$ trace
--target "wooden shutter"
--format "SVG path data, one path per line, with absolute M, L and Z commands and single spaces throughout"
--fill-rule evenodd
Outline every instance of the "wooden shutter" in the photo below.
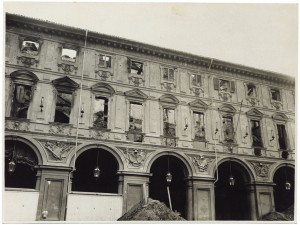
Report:
M 230 92 L 233 93 L 235 92 L 235 82 L 234 81 L 230 81 Z
M 127 67 L 128 65 L 127 69 L 128 67 L 128 72 L 131 73 L 131 59 L 129 58 L 127 58 Z
M 219 90 L 219 79 L 215 78 L 213 78 L 214 90 Z

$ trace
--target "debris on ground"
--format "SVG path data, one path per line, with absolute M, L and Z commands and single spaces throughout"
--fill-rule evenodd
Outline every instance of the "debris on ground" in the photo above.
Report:
M 166 220 L 164 221 L 173 220 L 185 220 L 185 219 L 181 217 L 179 212 L 175 212 L 171 210 L 163 203 L 157 200 L 152 200 L 154 199 L 149 198 L 147 202 L 148 203 L 142 202 L 138 204 L 117 220 L 120 221 L 127 221 L 131 220 L 144 221 L 150 220 L 155 221 L 159 221 Z
M 293 205 L 286 210 L 282 212 L 272 212 L 262 217 L 262 220 L 265 221 L 293 221 L 294 219 L 294 207 Z

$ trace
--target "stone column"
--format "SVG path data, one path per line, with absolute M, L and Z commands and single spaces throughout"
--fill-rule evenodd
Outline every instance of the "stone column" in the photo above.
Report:
M 118 172 L 119 176 L 119 195 L 122 187 L 123 197 L 123 214 L 127 212 L 133 207 L 142 201 L 147 201 L 149 194 L 149 178 L 152 174 L 148 173 L 130 172 L 126 171 L 120 171 Z
M 249 212 L 250 220 L 257 220 L 258 218 L 258 210 L 256 194 L 256 190 L 255 185 L 251 184 L 248 184 L 247 187 L 247 199 L 249 203 Z

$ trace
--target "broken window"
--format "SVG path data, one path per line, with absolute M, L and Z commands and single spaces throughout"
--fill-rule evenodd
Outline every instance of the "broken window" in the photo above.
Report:
M 225 92 L 228 92 L 235 93 L 235 83 L 234 81 L 222 80 L 217 78 L 213 78 L 214 89 L 217 90 Z
M 261 147 L 263 146 L 262 143 L 261 131 L 260 126 L 260 122 L 255 120 L 251 120 L 251 131 L 253 143 L 251 144 L 256 147 Z
M 129 130 L 131 131 L 142 132 L 142 123 L 143 109 L 143 105 L 139 103 L 130 103 L 130 108 L 129 125 Z
M 73 49 L 63 48 L 62 47 L 62 51 L 61 60 L 66 61 L 72 62 L 76 62 L 77 51 Z
M 107 68 L 111 68 L 111 56 L 107 56 L 107 55 L 100 54 L 99 57 L 99 66 L 105 67 Z
M 222 128 L 223 128 L 224 141 L 229 142 L 233 142 L 234 140 L 234 133 L 233 120 L 231 116 L 223 116 L 223 124 Z
M 27 114 L 29 106 L 32 96 L 32 87 L 30 86 L 25 85 L 21 84 L 16 84 L 15 87 L 13 95 L 12 105 L 11 116 L 14 117 L 23 118 L 27 118 Z
M 272 100 L 280 101 L 280 91 L 276 89 L 271 89 L 271 92 Z
M 286 150 L 287 148 L 286 138 L 286 134 L 285 125 L 281 125 L 277 124 L 278 137 L 279 147 L 281 149 Z
M 256 97 L 256 86 L 252 84 L 247 84 L 247 97 Z
M 39 50 L 40 45 L 39 42 L 36 41 L 24 40 L 21 45 L 21 49 L 20 49 L 22 53 L 25 53 L 33 55 L 37 55 Z
M 141 62 L 129 60 L 129 63 L 130 73 L 135 74 L 142 75 L 143 73 L 143 65 L 145 65 Z
M 67 93 L 59 91 L 57 93 L 56 104 L 56 108 L 55 113 L 54 122 L 64 123 L 68 123 L 70 122 L 70 118 L 72 103 L 73 97 L 72 93 Z
M 220 91 L 228 92 L 229 90 L 229 81 L 225 80 L 220 80 L 219 87 Z
M 163 79 L 165 80 L 174 81 L 174 69 L 168 68 L 163 68 Z
M 102 129 L 106 129 L 107 128 L 108 116 L 108 99 L 103 97 L 96 96 L 94 99 L 93 108 L 93 127 Z
M 174 137 L 176 136 L 176 132 L 175 130 L 176 126 L 175 121 L 175 111 L 174 109 L 170 109 L 164 108 L 163 111 L 163 117 L 164 127 L 164 131 L 163 131 L 165 136 L 170 136 Z
M 201 75 L 193 74 L 191 75 L 192 79 L 192 85 L 195 86 L 201 86 Z
M 195 112 L 193 113 L 194 123 L 195 135 L 195 139 L 205 139 L 205 131 L 204 118 L 204 114 L 202 113 Z

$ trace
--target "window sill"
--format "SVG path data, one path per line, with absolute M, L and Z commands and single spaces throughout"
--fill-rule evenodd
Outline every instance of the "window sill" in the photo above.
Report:
M 5 191 L 15 191 L 30 192 L 39 192 L 39 190 L 35 189 L 19 188 L 5 187 Z
M 121 194 L 110 193 L 94 192 L 85 192 L 75 191 L 71 191 L 70 194 L 83 195 L 90 195 L 105 196 L 117 196 L 115 197 L 120 196 L 124 196 Z

